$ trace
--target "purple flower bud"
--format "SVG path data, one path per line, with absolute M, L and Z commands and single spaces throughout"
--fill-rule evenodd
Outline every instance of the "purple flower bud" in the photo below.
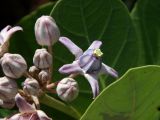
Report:
M 17 93 L 18 89 L 17 85 L 15 81 L 7 77 L 1 77 L 0 80 L 0 99 L 4 101 L 9 99 L 13 99 Z
M 27 69 L 27 65 L 26 62 L 22 56 L 18 54 L 15 54 L 5 53 L 3 57 L 1 59 L 1 64 L 4 74 L 9 77 L 14 78 L 18 78 L 22 76 L 26 70 Z
M 34 77 L 35 76 L 39 74 L 40 70 L 35 66 L 31 66 L 29 69 L 29 74 Z
M 26 92 L 28 94 L 33 95 L 37 95 L 35 96 L 39 95 L 39 91 L 40 87 L 38 81 L 34 79 L 30 78 L 28 78 L 24 81 L 23 86 L 24 84 L 23 88 L 24 92 Z
M 44 45 L 49 46 L 53 45 L 56 41 L 57 42 L 60 36 L 60 32 L 59 29 L 56 24 L 53 18 L 49 16 L 43 16 L 39 18 L 38 18 L 35 24 L 35 33 L 36 39 L 38 44 L 44 46 Z
M 4 100 L 0 100 L 0 106 L 3 108 L 12 109 L 15 105 L 15 100 L 13 99 L 10 99 L 6 100 L 2 101 Z
M 41 69 L 45 69 L 50 67 L 52 64 L 52 55 L 48 52 L 47 51 L 47 50 L 43 48 L 44 49 L 37 49 L 33 58 L 33 62 L 36 67 Z
M 38 76 L 40 80 L 42 83 L 46 83 L 49 79 L 50 78 L 49 71 L 47 70 L 41 70 L 41 71 Z
M 65 78 L 61 80 L 58 84 L 56 90 L 58 95 L 63 101 L 70 102 L 72 101 L 78 96 L 79 90 L 78 84 L 74 79 L 70 78 Z

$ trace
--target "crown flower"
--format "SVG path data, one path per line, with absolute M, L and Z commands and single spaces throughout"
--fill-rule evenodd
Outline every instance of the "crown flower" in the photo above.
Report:
M 102 58 L 101 58 L 103 54 L 100 49 L 99 49 L 102 44 L 102 42 L 97 40 L 92 43 L 88 49 L 84 52 L 83 52 L 81 48 L 80 48 L 76 45 L 69 39 L 66 37 L 60 37 L 59 41 L 68 48 L 70 52 L 74 55 L 75 55 L 75 61 L 74 59 L 73 63 L 64 65 L 59 69 L 59 72 L 65 74 L 80 74 L 84 76 L 87 79 L 91 86 L 93 94 L 93 98 L 95 98 L 99 93 L 98 76 L 98 74 L 102 73 L 103 74 L 109 74 L 114 77 L 116 78 L 118 77 L 118 73 L 112 68 L 108 66 L 102 62 Z

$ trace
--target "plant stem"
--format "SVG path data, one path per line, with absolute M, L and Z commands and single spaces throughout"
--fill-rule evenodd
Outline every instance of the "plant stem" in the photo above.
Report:
M 53 68 L 53 64 L 52 64 L 49 69 L 50 74 L 50 78 L 48 83 L 50 83 L 52 80 L 52 76 Z M 53 59 L 53 55 L 52 46 L 48 46 L 48 52 L 52 55 L 52 59 Z
M 76 109 L 71 106 L 67 105 L 62 102 L 58 100 L 57 100 L 54 98 L 46 94 L 42 95 L 40 98 L 40 102 L 48 106 L 56 109 L 62 112 L 63 112 L 68 115 L 78 120 L 81 116 L 81 115 Z

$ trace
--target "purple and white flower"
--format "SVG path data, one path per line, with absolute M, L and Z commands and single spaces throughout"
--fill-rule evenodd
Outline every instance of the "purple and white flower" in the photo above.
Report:
M 17 94 L 15 98 L 16 104 L 19 109 L 19 112 L 21 112 L 14 115 L 9 118 L 6 119 L 8 120 L 53 120 L 47 116 L 44 112 L 40 110 L 36 110 L 35 107 L 28 103 L 27 102 L 20 94 Z
M 64 65 L 59 69 L 59 72 L 65 74 L 80 74 L 84 76 L 87 79 L 91 86 L 93 94 L 93 98 L 95 98 L 99 93 L 98 76 L 100 73 L 105 74 L 109 74 L 114 77 L 116 78 L 118 77 L 118 73 L 112 68 L 103 63 L 101 57 L 103 54 L 100 49 L 99 49 L 102 44 L 102 42 L 97 40 L 92 43 L 88 49 L 84 52 L 83 52 L 81 48 L 80 48 L 76 45 L 69 39 L 66 37 L 60 37 L 59 41 L 68 48 L 70 52 L 74 55 L 75 55 L 75 61 L 74 59 L 73 63 Z

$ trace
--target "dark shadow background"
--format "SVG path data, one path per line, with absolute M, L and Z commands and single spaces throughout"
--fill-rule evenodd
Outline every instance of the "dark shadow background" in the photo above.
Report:
M 4 0 L 0 1 L 0 30 L 6 26 L 7 25 L 13 25 L 17 23 L 20 19 L 34 10 L 41 5 L 46 3 L 48 2 L 55 1 L 57 0 Z
M 17 23 L 20 19 L 34 10 L 41 5 L 46 3 L 49 2 L 53 2 L 58 0 L 1 0 L 0 3 L 0 30 L 6 26 L 7 25 L 13 25 Z M 132 9 L 134 5 L 137 0 L 122 0 L 127 6 L 130 11 Z

